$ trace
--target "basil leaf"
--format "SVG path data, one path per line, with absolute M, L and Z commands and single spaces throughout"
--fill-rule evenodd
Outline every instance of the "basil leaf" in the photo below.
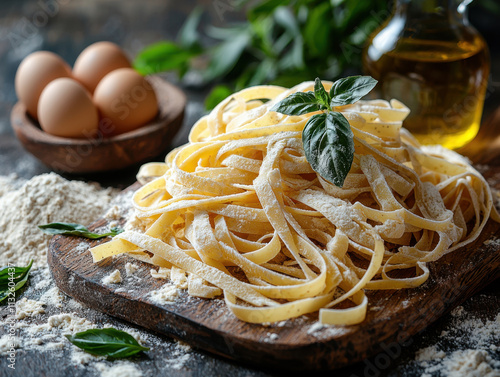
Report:
M 315 57 L 324 58 L 329 55 L 332 28 L 330 23 L 332 15 L 332 7 L 329 2 L 322 2 L 311 8 L 309 11 L 305 24 L 303 33 L 304 37 L 304 42 L 308 49 L 308 57 Z
M 82 237 L 90 239 L 98 239 L 103 238 L 109 236 L 113 237 L 123 232 L 123 230 L 119 228 L 115 227 L 111 229 L 108 233 L 99 234 L 91 232 L 84 226 L 80 224 L 70 223 L 49 223 L 51 224 L 40 225 L 37 227 L 45 233 L 51 235 L 70 235 Z
M 319 103 L 315 96 L 313 92 L 298 92 L 290 95 L 274 105 L 269 111 L 273 111 L 288 115 L 303 115 L 312 112 L 318 111 L 323 109 L 323 106 Z
M 16 280 L 25 278 L 23 277 L 28 274 L 32 266 L 33 262 L 33 260 L 31 260 L 27 267 L 16 267 L 18 266 L 10 267 L 5 267 L 0 270 L 0 285 L 8 284 L 9 280 L 10 279 L 14 278 Z M 11 270 L 13 269 L 14 271 Z
M 235 29 L 233 37 L 219 45 L 211 52 L 210 59 L 211 59 L 210 64 L 204 75 L 205 81 L 211 81 L 218 77 L 228 74 L 235 66 L 241 57 L 245 49 L 251 41 L 251 36 L 244 31 Z
M 220 102 L 232 94 L 233 94 L 233 90 L 232 89 L 225 85 L 217 85 L 211 90 L 209 94 L 205 100 L 205 106 L 206 110 L 211 110 L 215 108 Z
M 92 329 L 74 334 L 75 335 L 65 335 L 68 340 L 73 344 L 83 350 L 94 355 L 105 356 L 112 358 L 122 358 L 131 356 L 142 351 L 148 351 L 149 348 L 141 346 L 131 335 L 123 331 L 112 328 L 106 328 L 102 329 Z
M 259 17 L 263 17 L 267 16 L 275 11 L 277 7 L 281 6 L 285 6 L 289 5 L 289 1 L 285 0 L 269 0 L 256 3 L 253 9 L 249 9 L 248 14 L 248 19 L 251 21 L 255 21 Z
M 20 278 L 21 275 L 25 272 L 28 267 L 19 267 L 13 266 L 15 267 L 6 267 L 1 269 L 0 272 L 0 284 L 2 284 L 4 278 L 7 279 L 12 276 L 16 278 Z M 13 269 L 14 269 L 14 272 L 8 270 Z
M 351 167 L 354 154 L 354 149 L 353 134 L 346 118 L 340 112 L 327 112 L 329 113 L 318 114 L 311 117 L 305 126 L 302 135 L 303 145 L 306 158 L 313 169 L 325 179 L 331 182 L 337 186 L 342 187 L 345 179 Z
M 29 275 L 33 262 L 33 260 L 31 260 L 27 267 L 6 267 L 0 270 L 0 302 L 4 301 L 12 292 L 9 288 L 9 283 L 13 282 L 14 284 L 13 292 L 15 292 L 23 287 L 26 283 L 28 279 Z
M 191 11 L 189 16 L 183 25 L 179 32 L 178 40 L 183 47 L 188 49 L 191 48 L 202 48 L 199 46 L 200 36 L 197 30 L 200 23 L 201 17 L 203 13 L 203 9 L 198 6 L 193 10 Z
M 316 78 L 315 80 L 314 91 L 315 96 L 318 102 L 325 106 L 328 109 L 330 109 L 330 97 L 329 95 L 324 88 L 324 87 L 320 79 Z
M 377 84 L 378 81 L 369 76 L 352 76 L 337 80 L 332 86 L 330 91 L 331 101 L 330 105 L 333 107 L 336 106 L 341 106 L 351 104 L 356 102 L 371 91 Z
M 144 75 L 157 73 L 172 70 L 185 70 L 190 59 L 198 55 L 201 51 L 201 47 L 194 46 L 189 48 L 182 47 L 172 42 L 159 42 L 146 48 L 139 53 L 133 63 L 134 68 L 140 73 Z
M 8 296 L 10 292 L 8 291 L 10 290 L 6 290 L 2 289 L 1 291 L 0 289 L 0 303 L 4 301 Z

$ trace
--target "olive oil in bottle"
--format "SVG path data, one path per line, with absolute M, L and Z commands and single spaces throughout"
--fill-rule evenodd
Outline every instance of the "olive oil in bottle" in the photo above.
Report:
M 479 130 L 489 71 L 489 54 L 484 40 L 477 31 L 467 23 L 465 7 L 455 0 L 400 0 L 396 2 L 393 16 L 371 38 L 363 54 L 363 65 L 366 73 L 379 80 L 377 87 L 378 95 L 386 99 L 396 98 L 406 104 L 412 111 L 403 124 L 422 144 L 439 144 L 452 149 L 461 147 L 474 138 Z

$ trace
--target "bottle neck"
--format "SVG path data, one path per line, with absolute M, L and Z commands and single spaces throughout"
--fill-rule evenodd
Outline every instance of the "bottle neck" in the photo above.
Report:
M 467 14 L 467 6 L 474 0 L 396 0 L 394 6 L 394 17 L 396 17 L 416 22 L 420 20 L 427 20 L 431 19 L 436 20 L 446 20 L 451 23 L 461 23 L 466 24 L 468 23 Z

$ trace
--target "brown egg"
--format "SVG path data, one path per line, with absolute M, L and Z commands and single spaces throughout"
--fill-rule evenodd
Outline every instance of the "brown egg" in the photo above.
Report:
M 97 109 L 93 103 L 90 95 L 86 89 L 78 82 L 69 78 L 60 78 L 53 81 L 46 86 L 41 95 L 38 105 L 39 122 L 43 130 L 48 133 L 56 136 L 72 138 L 90 138 L 94 136 L 98 128 L 99 117 Z
M 71 68 L 62 58 L 52 52 L 44 51 L 38 51 L 27 56 L 20 64 L 16 73 L 15 80 L 15 89 L 19 101 L 25 105 L 29 114 L 36 119 L 38 119 L 37 108 L 40 95 L 48 83 L 58 78 L 65 77 L 71 77 Z
M 105 76 L 98 85 L 94 93 L 94 102 L 98 108 L 103 119 L 103 123 L 111 123 L 112 127 L 106 127 L 113 129 L 112 134 L 119 134 L 133 130 L 145 124 L 153 119 L 158 112 L 158 104 L 156 95 L 150 83 L 142 76 L 134 70 L 129 68 L 123 68 L 114 71 Z
M 93 93 L 100 80 L 111 71 L 121 68 L 131 68 L 130 62 L 122 49 L 114 43 L 104 41 L 95 43 L 89 46 L 81 52 L 76 61 L 73 68 L 73 77 L 85 86 L 90 93 Z

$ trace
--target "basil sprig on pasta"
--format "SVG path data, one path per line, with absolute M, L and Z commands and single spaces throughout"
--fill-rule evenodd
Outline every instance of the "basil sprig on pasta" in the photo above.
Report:
M 289 115 L 304 115 L 312 112 L 323 111 L 319 114 L 313 115 L 307 122 L 302 133 L 302 138 L 305 155 L 313 170 L 338 187 L 342 187 L 353 161 L 354 151 L 353 133 L 347 120 L 341 113 L 334 110 L 338 106 L 342 106 L 354 103 L 370 92 L 378 82 L 370 76 L 352 76 L 337 80 L 332 86 L 329 92 L 326 91 L 320 79 L 316 78 L 313 92 L 300 92 L 294 93 L 273 106 L 270 110 Z

